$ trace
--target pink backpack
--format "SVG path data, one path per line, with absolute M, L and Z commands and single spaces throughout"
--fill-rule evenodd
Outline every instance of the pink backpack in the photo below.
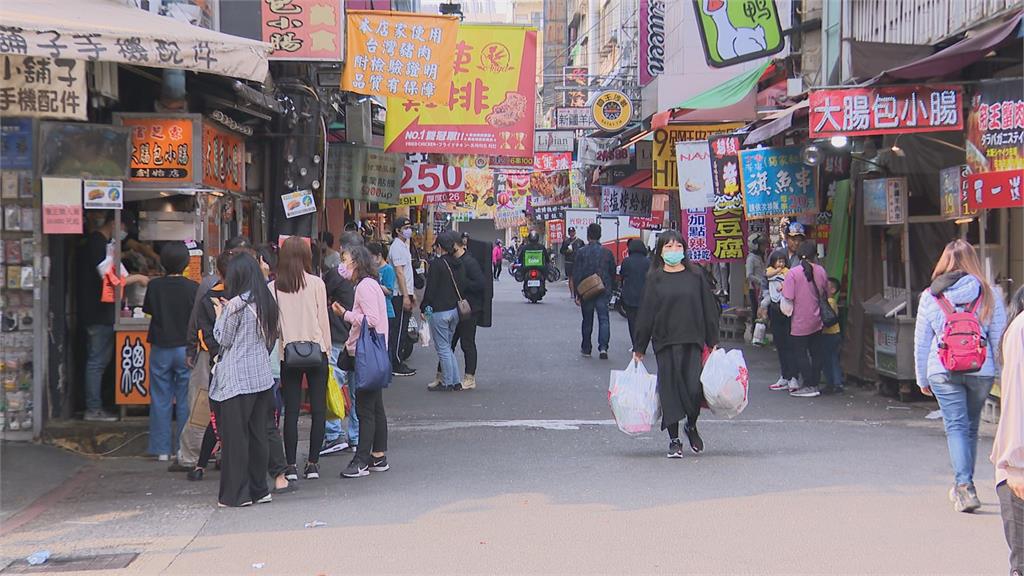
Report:
M 962 311 L 957 311 L 948 299 L 943 295 L 938 295 L 936 299 L 945 316 L 945 325 L 938 344 L 938 356 L 941 363 L 950 373 L 971 373 L 981 369 L 987 357 L 987 341 L 982 335 L 982 328 L 976 312 L 981 300 L 981 295 Z

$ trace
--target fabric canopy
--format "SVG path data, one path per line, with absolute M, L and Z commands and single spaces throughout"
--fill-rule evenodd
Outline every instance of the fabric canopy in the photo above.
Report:
M 698 94 L 675 106 L 678 109 L 712 109 L 730 106 L 743 100 L 756 87 L 759 80 L 772 63 L 766 60 L 761 66 L 744 73 L 702 93 Z
M 936 53 L 911 63 L 885 71 L 866 84 L 872 84 L 895 80 L 920 80 L 945 76 L 958 71 L 984 58 L 987 53 L 1011 40 L 1017 40 L 1024 12 L 1019 12 L 1009 20 L 971 37 L 966 38 Z
M 0 54 L 115 62 L 154 67 L 182 69 L 262 82 L 267 79 L 270 44 L 220 33 L 131 7 L 115 0 L 31 0 L 21 2 L 7 1 L 0 3 L 0 21 L 5 26 L 0 43 Z
M 799 103 L 789 107 L 787 109 L 770 114 L 765 119 L 771 121 L 757 128 L 750 133 L 744 141 L 744 145 L 754 145 L 765 141 L 791 128 L 794 116 L 800 111 L 808 108 L 809 104 L 809 100 L 804 100 Z

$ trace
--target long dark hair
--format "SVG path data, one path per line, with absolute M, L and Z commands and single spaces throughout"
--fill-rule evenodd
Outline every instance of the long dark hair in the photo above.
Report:
M 799 256 L 805 277 L 811 284 L 814 284 L 814 269 L 813 264 L 816 260 L 817 254 L 817 249 L 814 242 L 805 240 L 799 247 L 796 254 Z
M 280 292 L 291 293 L 300 292 L 305 286 L 305 273 L 312 274 L 312 254 L 310 246 L 301 238 L 294 235 L 285 240 L 280 250 L 277 265 L 275 286 Z
M 670 229 L 665 231 L 660 234 L 653 254 L 651 260 L 651 270 L 663 270 L 664 266 L 664 262 L 662 258 L 662 253 L 664 248 L 668 243 L 673 242 L 681 243 L 684 247 L 685 253 L 683 261 L 684 266 L 687 270 L 691 270 L 692 264 L 690 258 L 690 253 L 687 241 L 677 230 Z
M 1006 327 L 1004 329 L 1002 337 L 1003 337 L 999 352 L 999 357 L 1000 361 L 1004 361 L 1006 353 L 1006 342 L 1005 337 L 1010 325 L 1018 315 L 1024 313 L 1024 286 L 1020 286 L 1010 299 L 1007 311 Z
M 255 258 L 247 253 L 239 253 L 231 258 L 227 265 L 226 290 L 228 298 L 240 297 L 246 304 L 253 304 L 261 329 L 261 334 L 265 339 L 265 343 L 269 351 L 278 337 L 278 331 L 279 313 L 277 304 L 269 290 L 259 265 Z
M 348 246 L 344 251 L 349 257 L 352 263 L 352 281 L 353 285 L 358 284 L 363 278 L 371 278 L 374 280 L 379 280 L 379 273 L 369 250 L 364 245 Z

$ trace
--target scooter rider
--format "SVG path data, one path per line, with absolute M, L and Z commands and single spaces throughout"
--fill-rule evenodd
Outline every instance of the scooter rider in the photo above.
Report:
M 541 271 L 541 276 L 546 278 L 547 271 L 550 259 L 549 254 L 546 248 L 540 241 L 539 233 L 535 230 L 531 230 L 525 242 L 520 247 L 517 256 L 517 263 L 522 267 L 525 252 L 529 250 L 537 250 L 543 252 L 543 268 Z

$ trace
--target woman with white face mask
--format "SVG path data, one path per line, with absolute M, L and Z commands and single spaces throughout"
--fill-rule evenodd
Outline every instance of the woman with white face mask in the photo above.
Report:
M 703 350 L 717 347 L 719 331 L 719 306 L 701 269 L 689 260 L 686 242 L 676 230 L 668 230 L 659 236 L 637 317 L 634 338 L 634 359 L 642 361 L 649 343 L 653 343 L 658 367 L 658 388 L 662 409 L 662 429 L 667 429 L 670 439 L 668 458 L 682 458 L 683 445 L 679 438 L 679 422 L 686 418 L 685 431 L 692 451 L 699 454 L 705 448 L 696 426 L 703 399 L 703 390 L 700 380 Z

